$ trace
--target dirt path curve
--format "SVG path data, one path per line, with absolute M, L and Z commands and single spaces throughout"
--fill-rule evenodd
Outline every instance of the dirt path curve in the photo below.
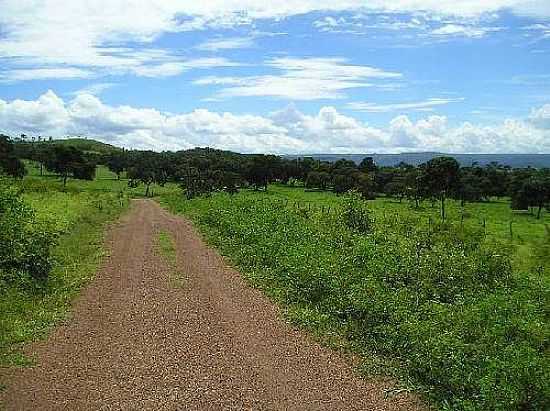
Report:
M 153 201 L 134 201 L 130 211 L 109 232 L 107 244 L 111 252 L 96 277 L 75 302 L 71 320 L 57 327 L 47 340 L 30 345 L 28 353 L 36 357 L 36 367 L 12 371 L 7 381 L 8 387 L 0 396 L 0 400 L 8 410 L 161 410 L 247 410 L 270 409 L 277 410 L 410 410 L 419 408 L 412 396 L 402 395 L 384 400 L 384 390 L 388 385 L 358 378 L 348 363 L 330 350 L 322 347 L 301 332 L 284 323 L 277 308 L 258 291 L 247 286 L 237 272 L 226 266 L 218 253 L 206 246 L 190 223 L 165 211 Z M 184 277 L 182 286 L 177 288 L 170 279 L 172 271 L 155 252 L 155 241 L 160 230 L 168 230 L 175 240 L 177 251 L 177 267 Z

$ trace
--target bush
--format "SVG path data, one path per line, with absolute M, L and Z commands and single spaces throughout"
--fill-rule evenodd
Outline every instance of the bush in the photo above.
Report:
M 369 210 L 367 208 L 366 203 L 362 200 L 360 195 L 356 192 L 352 191 L 347 193 L 344 199 L 342 218 L 347 227 L 361 233 L 367 233 L 371 230 L 372 221 Z
M 24 282 L 30 279 L 38 281 L 45 281 L 52 266 L 50 251 L 56 240 L 56 235 L 46 227 L 37 223 L 33 210 L 27 206 L 16 189 L 0 182 L 0 280 L 7 282 Z

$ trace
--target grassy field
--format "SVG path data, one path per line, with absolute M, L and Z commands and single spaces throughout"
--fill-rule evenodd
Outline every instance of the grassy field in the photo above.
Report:
M 42 192 L 54 192 L 59 191 L 63 192 L 80 193 L 84 192 L 91 193 L 115 193 L 120 194 L 134 198 L 145 196 L 145 189 L 144 184 L 134 188 L 128 186 L 128 181 L 123 173 L 120 179 L 105 166 L 99 165 L 97 168 L 95 179 L 91 181 L 69 179 L 64 189 L 61 179 L 55 175 L 46 172 L 40 177 L 40 167 L 35 163 L 29 161 L 25 161 L 27 167 L 28 173 L 23 182 L 23 187 L 29 191 Z M 154 184 L 150 187 L 152 196 L 164 195 L 178 191 L 178 186 L 173 183 L 167 183 L 164 187 Z
M 290 320 L 310 330 L 327 343 L 357 352 L 364 360 L 364 372 L 396 375 L 408 387 L 424 393 L 440 409 L 489 410 L 541 410 L 550 406 L 549 311 L 549 234 L 546 227 L 550 217 L 539 220 L 530 215 L 514 215 L 506 202 L 466 205 L 463 213 L 458 203 L 449 204 L 449 218 L 445 224 L 438 220 L 438 208 L 425 203 L 420 210 L 414 210 L 407 204 L 384 198 L 369 202 L 282 186 L 270 186 L 268 193 L 244 191 L 232 197 L 226 194 L 186 201 L 178 194 L 162 196 L 160 202 L 173 211 L 183 213 L 192 218 L 205 234 L 245 275 L 250 282 L 263 290 L 284 307 Z

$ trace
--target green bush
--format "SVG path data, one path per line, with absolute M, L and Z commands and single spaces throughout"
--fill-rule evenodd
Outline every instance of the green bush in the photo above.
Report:
M 364 201 L 361 199 L 361 195 L 356 192 L 349 192 L 345 195 L 342 213 L 342 218 L 347 227 L 353 230 L 355 230 L 361 233 L 367 233 L 371 230 L 372 219 Z
M 33 211 L 23 200 L 20 193 L 14 188 L 0 181 L 0 280 L 7 282 L 24 282 L 28 280 L 45 281 L 52 266 L 50 251 L 56 240 L 56 235 L 43 224 L 38 224 Z

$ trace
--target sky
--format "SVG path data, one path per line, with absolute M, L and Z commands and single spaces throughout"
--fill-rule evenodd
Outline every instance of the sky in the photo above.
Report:
M 273 3 L 262 0 L 70 0 L 0 0 L 0 133 L 16 136 L 82 136 L 129 148 L 160 150 L 178 150 L 207 146 L 247 153 L 303 154 L 312 153 L 387 153 L 433 151 L 452 153 L 550 153 L 550 0 L 281 0 Z

